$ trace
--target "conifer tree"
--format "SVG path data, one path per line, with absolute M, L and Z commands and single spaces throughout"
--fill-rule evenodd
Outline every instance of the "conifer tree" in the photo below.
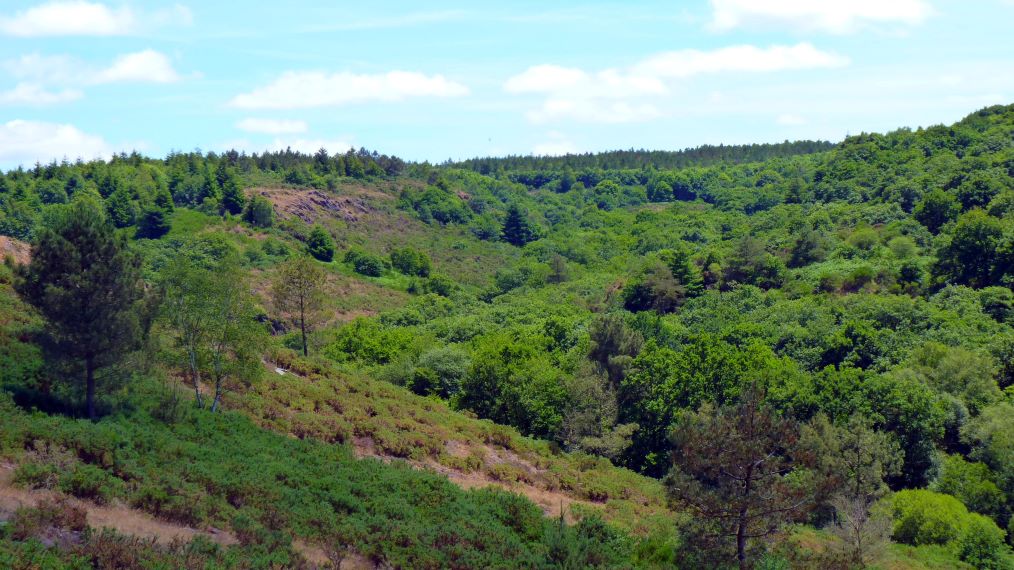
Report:
M 49 223 L 41 229 L 32 250 L 32 261 L 19 269 L 17 292 L 45 318 L 48 344 L 54 358 L 74 362 L 83 366 L 87 414 L 93 421 L 97 417 L 95 403 L 99 371 L 118 363 L 127 353 L 138 346 L 143 333 L 138 305 L 144 294 L 141 278 L 141 258 L 129 249 L 125 236 L 115 234 L 98 201 L 86 195 L 81 197 L 49 219 Z
M 506 218 L 503 225 L 502 231 L 503 239 L 513 245 L 520 247 L 538 238 L 536 229 L 526 214 L 518 205 L 514 204 L 509 207 Z

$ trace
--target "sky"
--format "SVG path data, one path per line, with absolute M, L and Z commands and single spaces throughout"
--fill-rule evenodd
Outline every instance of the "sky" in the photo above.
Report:
M 282 2 L 36 0 L 0 1 L 0 168 L 51 160 L 104 157 L 132 149 L 157 158 L 171 151 L 295 149 L 310 153 L 323 146 L 333 153 L 360 146 L 419 162 L 513 154 L 556 154 L 638 148 L 673 150 L 707 144 L 735 144 L 803 139 L 840 140 L 849 134 L 950 123 L 985 105 L 1014 102 L 1014 0 L 717 0 L 596 2 L 372 1 L 287 0 Z

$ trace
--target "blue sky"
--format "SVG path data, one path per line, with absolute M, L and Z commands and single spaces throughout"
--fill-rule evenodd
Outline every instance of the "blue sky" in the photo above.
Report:
M 580 152 L 627 148 L 677 149 L 701 144 L 764 142 L 806 138 L 840 140 L 845 134 L 951 122 L 984 105 L 1014 102 L 1014 0 L 704 0 L 657 2 L 351 2 L 292 0 L 268 3 L 63 0 L 49 2 L 4 0 L 0 10 L 0 168 L 58 158 L 94 157 L 132 148 L 157 157 L 171 150 L 222 150 L 233 147 L 252 152 L 289 146 L 306 151 L 364 146 L 410 159 L 437 161 L 484 155 Z

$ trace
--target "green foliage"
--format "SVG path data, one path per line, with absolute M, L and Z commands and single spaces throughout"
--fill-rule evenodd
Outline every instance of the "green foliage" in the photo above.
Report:
M 956 219 L 961 211 L 961 206 L 953 195 L 943 190 L 936 189 L 927 193 L 916 206 L 913 212 L 914 218 L 928 228 L 932 233 L 937 233 L 948 223 Z
M 987 517 L 974 513 L 969 513 L 962 503 L 953 497 L 924 490 L 905 490 L 897 493 L 888 499 L 895 520 L 894 538 L 902 542 L 915 545 L 932 544 L 948 545 L 960 559 L 978 568 L 998 569 L 1011 567 L 1011 550 L 1004 542 L 1005 532 Z
M 561 374 L 551 363 L 544 352 L 537 350 L 535 344 L 546 340 L 528 338 L 523 340 L 512 334 L 506 332 L 480 338 L 473 347 L 469 371 L 462 384 L 458 405 L 474 412 L 482 417 L 517 427 L 522 433 L 544 436 L 554 433 L 559 427 L 562 420 L 562 410 L 566 395 Z
M 247 202 L 245 194 L 241 188 L 237 179 L 234 175 L 230 174 L 222 185 L 222 190 L 221 207 L 224 212 L 235 215 L 243 212 Z
M 271 204 L 265 197 L 254 195 L 247 203 L 243 213 L 243 220 L 253 226 L 261 228 L 267 228 L 272 226 L 274 222 L 274 212 Z
M 371 254 L 357 250 L 348 250 L 345 255 L 343 261 L 352 265 L 355 272 L 365 276 L 378 277 L 382 275 L 385 269 L 384 259 Z
M 334 258 L 335 248 L 331 234 L 320 225 L 315 225 L 307 238 L 306 244 L 308 253 L 317 260 L 327 263 L 331 262 Z
M 171 230 L 171 223 L 165 211 L 159 207 L 148 207 L 143 210 L 138 220 L 135 237 L 139 239 L 157 239 L 163 236 Z
M 501 232 L 503 239 L 512 245 L 520 247 L 538 238 L 538 231 L 536 227 L 530 220 L 527 213 L 522 210 L 517 204 L 513 204 L 508 208 Z
M 972 511 L 989 516 L 1000 522 L 1008 517 L 1005 495 L 993 481 L 994 475 L 985 464 L 968 462 L 959 455 L 948 455 L 943 458 L 939 473 L 932 485 L 932 490 L 956 497 Z
M 97 203 L 85 195 L 54 213 L 42 229 L 37 243 L 33 248 L 32 262 L 19 271 L 18 293 L 44 316 L 51 358 L 82 367 L 78 380 L 84 385 L 87 415 L 92 419 L 96 418 L 95 396 L 97 387 L 96 372 L 120 363 L 125 354 L 137 347 L 146 331 L 140 305 L 144 292 L 140 278 L 141 260 L 129 247 L 124 236 L 116 234 Z
M 939 277 L 950 282 L 969 285 L 973 287 L 985 287 L 1003 282 L 1005 276 L 1011 273 L 1014 269 L 1007 257 L 1005 246 L 1004 227 L 1001 221 L 977 209 L 963 214 L 959 219 L 950 236 L 950 241 L 941 247 L 938 253 L 938 263 L 935 270 Z
M 390 256 L 391 266 L 402 274 L 421 277 L 429 277 L 431 269 L 431 261 L 429 257 L 426 253 L 410 247 L 406 247 L 396 249 L 391 251 Z

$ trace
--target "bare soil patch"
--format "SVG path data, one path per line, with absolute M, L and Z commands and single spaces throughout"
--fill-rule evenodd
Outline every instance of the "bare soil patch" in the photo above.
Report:
M 391 200 L 391 196 L 375 190 L 371 190 L 364 187 L 343 188 L 341 194 L 310 188 L 259 187 L 251 189 L 251 193 L 263 196 L 271 202 L 279 216 L 284 218 L 297 217 L 310 225 L 323 217 L 339 219 L 351 223 L 356 222 L 376 209 L 370 202 L 374 200 Z
M 87 512 L 87 523 L 94 528 L 109 528 L 123 534 L 154 540 L 161 544 L 168 544 L 177 538 L 187 542 L 200 535 L 224 546 L 238 543 L 237 539 L 229 532 L 216 529 L 201 530 L 157 519 L 148 514 L 121 504 L 101 505 L 74 498 L 67 498 L 70 504 Z M 19 508 L 37 506 L 42 500 L 55 500 L 63 496 L 61 493 L 45 489 L 29 490 L 16 487 L 12 485 L 14 465 L 0 465 L 0 519 L 6 518 Z
M 9 256 L 13 258 L 16 263 L 21 264 L 26 264 L 30 262 L 30 245 L 27 243 L 8 236 L 0 236 L 0 260 Z

